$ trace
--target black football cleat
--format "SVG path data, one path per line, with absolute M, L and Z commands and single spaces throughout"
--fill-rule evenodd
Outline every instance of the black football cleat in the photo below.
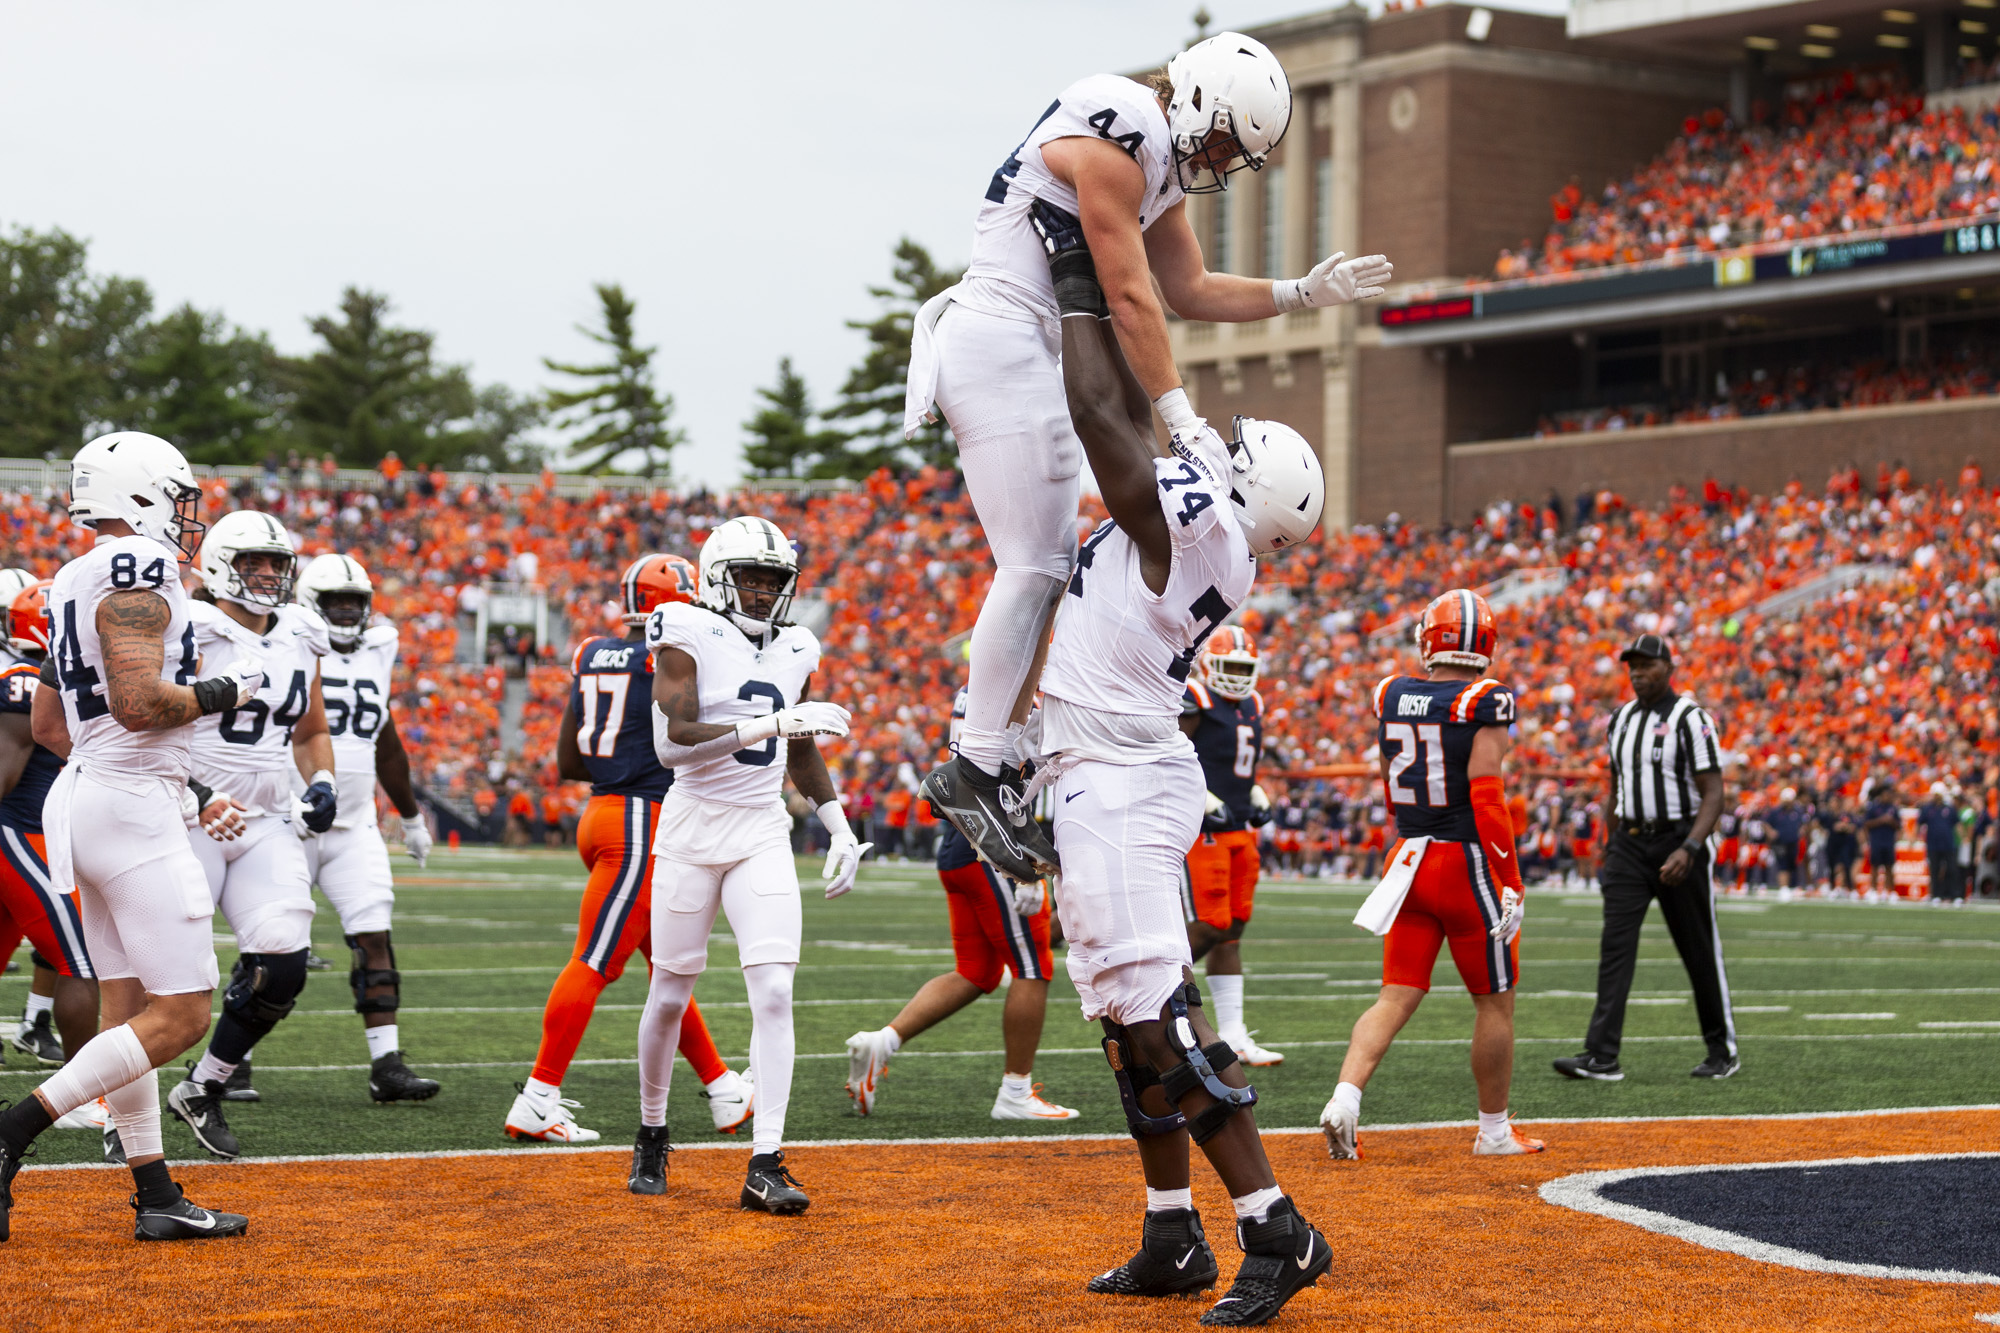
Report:
M 13 1205 L 12 1184 L 21 1167 L 21 1158 L 10 1148 L 0 1144 L 0 1243 L 10 1239 L 11 1209 Z
M 196 1083 L 191 1077 L 194 1066 L 189 1064 L 190 1077 L 174 1087 L 167 1097 L 166 1104 L 171 1113 L 187 1125 L 203 1148 L 215 1157 L 232 1160 L 241 1156 L 240 1144 L 227 1122 L 222 1109 L 222 1083 L 215 1081 Z
M 437 1081 L 415 1075 L 404 1063 L 401 1051 L 388 1053 L 372 1062 L 368 1085 L 370 1098 L 378 1103 L 427 1100 L 439 1093 L 440 1085 Z
M 1237 1239 L 1246 1256 L 1228 1293 L 1203 1315 L 1199 1323 L 1208 1326 L 1254 1326 L 1268 1323 L 1292 1297 L 1331 1271 L 1332 1254 L 1324 1237 L 1306 1222 L 1288 1197 L 1273 1205 L 1264 1222 L 1237 1221 Z
M 1032 817 L 1032 811 L 1023 797 L 1025 785 L 1018 769 L 1007 765 L 998 777 L 989 776 L 964 757 L 957 755 L 925 776 L 919 793 L 932 804 L 934 811 L 951 822 L 963 834 L 979 856 L 1013 879 L 1032 883 L 1060 870 L 1055 848 Z
M 134 1238 L 140 1241 L 164 1241 L 208 1239 L 241 1236 L 247 1232 L 249 1218 L 241 1215 L 213 1211 L 193 1204 L 183 1194 L 170 1205 L 142 1206 L 135 1194 L 129 1199 L 136 1212 Z
M 309 948 L 305 965 L 306 971 L 323 971 L 330 970 L 333 966 L 331 962 L 318 955 Z
M 1154 1297 L 1189 1295 L 1213 1288 L 1220 1272 L 1215 1254 L 1205 1239 L 1198 1212 L 1192 1209 L 1181 1209 L 1146 1213 L 1141 1248 L 1125 1264 L 1090 1280 L 1086 1288 L 1091 1293 Z
M 742 1209 L 768 1212 L 780 1216 L 798 1215 L 806 1211 L 811 1202 L 801 1185 L 785 1165 L 783 1151 L 752 1155 L 739 1203 Z
M 236 1066 L 227 1080 L 223 1083 L 222 1100 L 230 1102 L 254 1103 L 261 1101 L 261 1095 L 253 1085 L 252 1061 L 248 1057 Z
M 45 1011 L 36 1016 L 32 1024 L 22 1023 L 9 1042 L 15 1049 L 29 1055 L 42 1068 L 58 1068 L 66 1062 L 67 1057 L 61 1042 L 53 1030 L 51 1012 Z
M 1603 1056 L 1587 1051 L 1577 1056 L 1556 1058 L 1552 1063 L 1554 1070 L 1567 1078 L 1583 1080 L 1606 1081 L 1621 1081 L 1624 1076 L 1616 1058 Z
M 660 1195 L 665 1193 L 668 1167 L 668 1155 L 672 1152 L 666 1126 L 645 1126 L 641 1125 L 635 1142 L 631 1169 L 628 1179 L 628 1191 L 642 1195 Z
M 1691 1077 L 1709 1079 L 1726 1079 L 1740 1071 L 1741 1065 L 1738 1057 L 1725 1054 L 1711 1055 L 1691 1071 Z

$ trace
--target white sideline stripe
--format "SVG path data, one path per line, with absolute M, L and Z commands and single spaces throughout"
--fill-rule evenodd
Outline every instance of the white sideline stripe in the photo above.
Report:
M 212 1166 L 230 1168 L 271 1164 L 304 1164 L 631 1152 L 633 1144 L 598 1144 L 590 1146 L 556 1146 L 255 1157 L 224 1161 L 208 1157 L 170 1161 L 169 1167 Z M 1515 1120 L 1520 1125 L 1577 1125 L 1715 1122 L 1797 1121 L 1946 1113 L 2000 1111 L 2000 1104 L 1871 1109 L 1850 1111 L 1638 1117 L 1582 1117 Z M 979 1146 L 1049 1143 L 1129 1143 L 1130 1133 L 1060 1134 L 802 1140 L 785 1144 L 786 1152 L 833 1147 Z M 1477 1119 L 1368 1125 L 1370 1134 L 1478 1127 Z M 127 1169 L 100 1162 L 24 1165 L 21 1172 Z M 747 1143 L 703 1141 L 674 1144 L 674 1152 L 745 1150 Z M 1321 1129 L 1314 1127 L 1259 1128 L 1264 1135 L 1320 1135 Z M 1808 1163 L 1770 1163 L 1774 1166 L 1812 1165 Z M 1995 1154 L 1960 1154 L 1964 1156 L 1989 1156 Z
M 1989 1324 L 2000 1325 L 2000 1312 L 1975 1314 L 1973 1318 L 1978 1322 Z
M 1945 1030 L 1952 1029 L 1985 1029 L 2000 1028 L 2000 1021 L 1971 1021 L 1920 1021 L 1917 1026 L 1921 1029 Z
M 1951 1270 L 1850 1263 L 1724 1231 L 1640 1207 L 1612 1202 L 1599 1194 L 1604 1187 L 1632 1178 L 1716 1172 L 1847 1166 L 1858 1164 L 1988 1159 L 2000 1154 L 1975 1152 L 1838 1158 L 1803 1161 L 1694 1165 L 1622 1169 L 1576 1174 L 1545 1182 L 1538 1193 L 1547 1202 L 1581 1212 L 1599 1215 L 1701 1246 L 1768 1263 L 1815 1272 L 1940 1283 L 2000 1285 L 2000 1276 Z
M 1893 1012 L 1849 1012 L 1845 1013 L 1808 1013 L 1800 1016 L 1807 1021 L 1820 1021 L 1859 1020 L 1863 1021 L 1886 1020 L 1897 1018 L 1897 1014 Z

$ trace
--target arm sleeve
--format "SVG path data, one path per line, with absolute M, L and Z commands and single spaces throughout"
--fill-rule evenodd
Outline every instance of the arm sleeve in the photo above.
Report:
M 658 704 L 652 704 L 654 750 L 660 764 L 670 770 L 723 757 L 746 747 L 736 730 L 693 745 L 681 745 L 669 739 L 669 719 Z
M 1502 781 L 1497 775 L 1474 778 L 1470 785 L 1475 824 L 1487 849 L 1486 861 L 1502 885 L 1525 892 L 1515 851 L 1515 832 L 1507 807 Z

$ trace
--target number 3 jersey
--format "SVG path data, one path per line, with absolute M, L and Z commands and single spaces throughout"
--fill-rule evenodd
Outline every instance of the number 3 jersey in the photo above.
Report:
M 822 654 L 819 642 L 811 630 L 793 624 L 774 631 L 763 647 L 740 631 L 730 619 L 709 609 L 685 603 L 670 603 L 655 609 L 648 620 L 646 646 L 651 653 L 672 647 L 688 654 L 696 663 L 699 721 L 706 724 L 736 724 L 796 705 Z M 715 759 L 677 768 L 674 778 L 675 789 L 703 801 L 749 807 L 778 805 L 786 770 L 786 740 L 774 738 Z
M 213 603 L 193 602 L 189 611 L 205 678 L 224 674 L 247 662 L 258 665 L 265 674 L 265 683 L 248 703 L 197 719 L 193 729 L 193 776 L 202 783 L 238 798 L 250 816 L 289 814 L 296 767 L 291 748 L 292 731 L 310 709 L 312 683 L 330 646 L 325 623 L 316 613 L 295 604 L 277 608 L 267 632 L 261 634 L 237 623 Z
M 1189 679 L 1182 703 L 1182 717 L 1198 719 L 1191 737 L 1203 771 L 1207 790 L 1222 800 L 1227 809 L 1227 822 L 1215 831 L 1237 831 L 1247 828 L 1252 809 L 1250 797 L 1263 738 L 1263 703 L 1260 695 L 1254 692 L 1241 699 L 1231 699 L 1218 694 L 1198 679 Z
M 90 551 L 61 567 L 46 597 L 65 717 L 72 744 L 71 760 L 87 766 L 184 780 L 189 772 L 193 724 L 158 731 L 130 732 L 110 715 L 105 662 L 96 624 L 99 606 L 112 593 L 135 590 L 156 593 L 167 605 L 170 620 L 163 634 L 162 680 L 179 685 L 193 685 L 201 661 L 190 618 L 194 604 L 182 588 L 177 554 L 157 541 L 138 535 L 99 541 Z
M 346 654 L 329 646 L 320 663 L 322 693 L 335 759 L 338 804 L 334 829 L 376 828 L 376 745 L 387 717 L 394 668 L 399 650 L 399 632 L 392 623 L 368 626 L 355 650 Z M 292 792 L 302 794 L 306 784 L 295 763 L 288 763 Z
M 1493 680 L 1434 680 L 1392 675 L 1377 684 L 1371 696 L 1371 708 L 1379 720 L 1378 742 L 1386 767 L 1387 789 L 1399 837 L 1429 836 L 1443 841 L 1480 842 L 1471 802 L 1468 765 L 1475 736 L 1482 727 L 1512 724 L 1516 702 L 1510 690 Z
M 674 774 L 660 765 L 652 740 L 652 693 L 654 678 L 651 652 L 643 641 L 609 637 L 587 638 L 575 654 L 568 710 L 578 718 L 577 744 L 592 780 L 592 796 L 633 796 L 659 803 L 673 783 Z

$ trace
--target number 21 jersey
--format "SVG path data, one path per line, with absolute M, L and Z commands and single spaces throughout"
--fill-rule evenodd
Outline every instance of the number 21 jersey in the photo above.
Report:
M 1468 765 L 1475 736 L 1482 727 L 1511 724 L 1515 716 L 1515 696 L 1495 680 L 1435 680 L 1391 675 L 1379 683 L 1371 694 L 1371 709 L 1379 719 L 1378 744 L 1386 765 L 1387 788 L 1400 838 L 1427 836 L 1448 841 L 1477 842 L 1481 839 L 1472 811 Z
M 654 609 L 647 625 L 647 648 L 654 653 L 670 647 L 687 653 L 696 662 L 699 721 L 706 724 L 736 724 L 796 705 L 822 653 L 815 634 L 796 624 L 773 631 L 762 647 L 740 631 L 730 619 L 711 610 L 686 603 L 670 603 Z M 763 807 L 779 804 L 786 771 L 786 741 L 774 738 L 718 758 L 675 769 L 675 789 L 700 800 L 728 805 Z
M 319 661 L 330 649 L 325 622 L 315 613 L 296 604 L 278 607 L 265 634 L 239 624 L 213 603 L 196 602 L 189 609 L 206 676 L 223 674 L 246 662 L 259 665 L 266 679 L 256 696 L 244 704 L 196 720 L 193 741 L 193 772 L 197 780 L 239 798 L 252 816 L 288 814 L 296 766 L 291 749 L 292 731 L 310 709 L 312 683 L 319 671 Z

